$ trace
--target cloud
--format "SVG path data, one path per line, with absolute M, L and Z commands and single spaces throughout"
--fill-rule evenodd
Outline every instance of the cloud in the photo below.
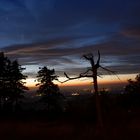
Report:
M 82 55 L 91 52 L 95 55 L 95 61 L 97 58 L 97 51 L 100 50 L 101 54 L 101 63 L 102 65 L 111 69 L 119 72 L 120 73 L 134 73 L 140 71 L 139 67 L 138 67 L 140 63 L 140 58 L 139 54 L 140 50 L 139 45 L 140 47 L 140 41 L 136 41 L 135 39 L 130 40 L 127 38 L 120 35 L 115 35 L 117 36 L 113 36 L 107 40 L 102 42 L 95 43 L 95 45 L 92 41 L 91 44 L 87 43 L 86 37 L 85 40 L 84 47 L 82 44 L 77 47 L 77 43 L 79 43 L 77 40 L 80 40 L 80 36 L 79 38 L 59 38 L 43 43 L 39 43 L 27 44 L 11 46 L 3 48 L 3 49 L 6 53 L 6 55 L 13 59 L 15 58 L 19 59 L 20 63 L 23 65 L 27 65 L 31 67 L 31 69 L 33 65 L 36 65 L 36 69 L 40 66 L 45 66 L 43 65 L 49 66 L 56 69 L 59 73 L 65 71 L 76 73 L 81 72 L 85 70 L 85 68 L 91 66 L 85 60 L 81 59 L 80 59 Z
M 123 35 L 127 37 L 131 37 L 138 38 L 139 40 L 140 36 L 140 25 L 138 26 L 139 25 L 135 26 L 127 27 L 121 32 L 122 34 Z
M 96 1 L 90 0 L 84 1 L 86 0 L 58 0 L 60 1 L 52 0 L 40 0 L 42 1 L 34 0 L 2 0 L 0 3 L 0 20 L 1 18 L 0 27 L 1 32 L 0 35 L 0 49 L 5 52 L 7 56 L 13 59 L 18 59 L 22 65 L 27 66 L 27 72 L 32 73 L 29 69 L 31 68 L 38 69 L 39 66 L 47 65 L 56 68 L 60 73 L 63 71 L 72 71 L 72 73 L 76 73 L 80 72 L 90 65 L 83 60 L 80 59 L 82 55 L 91 52 L 95 55 L 95 60 L 97 57 L 97 51 L 100 50 L 101 54 L 101 63 L 106 67 L 115 70 L 115 69 L 121 73 L 134 73 L 140 70 L 138 66 L 140 62 L 140 58 L 139 54 L 140 50 L 140 25 L 140 2 L 137 0 L 130 0 L 126 1 L 118 0 L 114 1 L 110 0 L 100 0 Z

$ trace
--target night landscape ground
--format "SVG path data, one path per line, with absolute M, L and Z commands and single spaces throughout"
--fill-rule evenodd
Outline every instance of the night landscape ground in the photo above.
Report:
M 23 140 L 28 138 L 29 139 L 67 139 L 69 140 L 74 139 L 82 140 L 88 139 L 86 140 L 99 139 L 112 140 L 112 139 L 116 140 L 121 139 L 139 139 L 140 137 L 139 130 L 140 132 L 140 107 L 131 108 L 129 111 L 125 106 L 121 105 L 120 99 L 118 99 L 118 103 L 114 103 L 117 97 L 111 97 L 113 103 L 111 104 L 111 100 L 109 103 L 105 103 L 103 108 L 105 109 L 103 113 L 103 127 L 100 131 L 96 125 L 96 117 L 94 107 L 94 102 L 92 102 L 93 98 L 91 97 L 77 97 L 71 101 L 69 101 L 71 106 L 67 112 L 60 113 L 34 112 L 33 110 L 14 113 L 5 114 L 1 115 L 0 120 L 0 135 L 2 139 L 15 139 L 13 140 L 19 139 Z

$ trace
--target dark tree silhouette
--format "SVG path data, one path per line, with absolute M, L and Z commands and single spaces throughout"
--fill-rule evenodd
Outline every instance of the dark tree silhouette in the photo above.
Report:
M 20 66 L 17 60 L 16 60 L 11 63 L 10 72 L 9 80 L 10 82 L 11 95 L 9 95 L 12 101 L 14 101 L 17 106 L 18 102 L 18 99 L 24 97 L 20 94 L 24 93 L 25 90 L 29 90 L 28 89 L 25 85 L 24 87 L 25 82 L 21 81 L 24 79 L 24 80 L 28 77 L 24 75 L 23 76 L 22 71 L 26 69 L 24 68 L 22 68 L 21 65 Z
M 140 74 L 138 74 L 135 79 L 135 80 L 130 79 L 128 80 L 128 84 L 125 88 L 125 92 L 129 94 L 138 94 L 136 93 L 140 94 Z
M 1 103 L 6 104 L 8 102 L 15 103 L 16 107 L 18 103 L 18 99 L 21 97 L 21 93 L 23 93 L 25 89 L 26 90 L 28 89 L 25 85 L 24 87 L 24 82 L 21 81 L 24 79 L 26 79 L 26 76 L 22 74 L 22 71 L 25 69 L 23 68 L 19 65 L 17 60 L 13 61 L 11 61 L 6 57 L 5 57 L 3 52 L 1 52 L 0 55 L 0 99 Z
M 98 58 L 96 64 L 95 62 L 93 54 L 90 53 L 90 54 L 83 55 L 84 58 L 90 63 L 91 67 L 86 70 L 88 71 L 79 74 L 79 76 L 75 77 L 69 77 L 65 72 L 64 74 L 66 77 L 68 79 L 60 83 L 68 82 L 67 81 L 81 78 L 88 77 L 93 78 L 93 83 L 94 91 L 96 100 L 96 104 L 97 120 L 97 125 L 98 129 L 102 129 L 103 125 L 101 110 L 100 98 L 98 90 L 97 76 L 99 76 L 97 71 L 98 71 L 99 68 L 103 68 L 101 69 L 108 71 L 110 73 L 116 74 L 114 73 L 116 72 L 112 71 L 108 70 L 108 69 L 101 66 L 100 63 L 100 53 L 98 50 Z
M 0 104 L 1 106 L 0 107 L 2 108 L 2 105 L 5 98 L 6 97 L 4 93 L 6 93 L 6 84 L 7 86 L 6 81 L 7 77 L 6 72 L 6 68 L 7 70 L 6 65 L 6 64 L 8 61 L 7 57 L 5 57 L 3 52 L 0 52 Z
M 54 110 L 57 111 L 62 108 L 60 106 L 61 103 L 60 103 L 62 99 L 63 96 L 62 95 L 59 90 L 59 89 L 58 85 L 53 83 L 54 80 L 57 80 L 58 75 L 55 75 L 55 70 L 53 69 L 49 69 L 46 67 L 42 67 L 44 68 L 40 68 L 40 70 L 38 72 L 37 79 L 38 77 L 37 81 L 40 82 L 35 86 L 39 86 L 39 88 L 37 92 L 42 95 L 42 99 L 47 105 L 47 110 L 50 111 Z
M 128 106 L 126 107 L 133 107 L 140 106 L 140 74 L 138 74 L 135 79 L 136 80 L 129 79 L 128 81 L 128 85 L 126 85 L 125 90 L 125 95 L 124 93 L 125 97 L 125 101 L 127 101 L 126 105 Z

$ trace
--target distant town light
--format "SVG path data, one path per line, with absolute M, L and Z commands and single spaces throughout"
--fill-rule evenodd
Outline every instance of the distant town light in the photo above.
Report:
M 73 93 L 70 95 L 75 96 L 79 96 L 81 94 L 77 93 Z

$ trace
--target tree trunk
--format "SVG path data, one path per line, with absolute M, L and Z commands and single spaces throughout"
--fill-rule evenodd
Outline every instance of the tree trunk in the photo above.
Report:
M 98 88 L 97 77 L 97 68 L 96 70 L 94 69 L 93 81 L 94 83 L 95 97 L 96 106 L 97 120 L 97 127 L 98 129 L 102 129 L 103 125 L 102 118 L 101 110 L 100 97 L 98 92 Z

